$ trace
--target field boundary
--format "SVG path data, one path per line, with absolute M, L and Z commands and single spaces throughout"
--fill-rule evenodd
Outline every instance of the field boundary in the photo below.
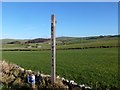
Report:
M 72 47 L 70 48 L 55 48 L 58 50 L 70 50 L 83 49 L 88 49 L 101 48 L 119 48 L 120 46 L 91 46 L 89 47 L 81 47 L 75 48 L 77 47 L 73 48 Z M 50 49 L 43 49 L 31 48 L 32 49 L 24 48 L 4 48 L 0 49 L 0 51 L 43 51 L 52 50 Z

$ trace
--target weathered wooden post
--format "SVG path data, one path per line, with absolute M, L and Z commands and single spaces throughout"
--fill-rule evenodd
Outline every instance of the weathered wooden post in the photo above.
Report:
M 51 15 L 51 81 L 53 85 L 54 85 L 54 84 L 56 80 L 56 20 L 55 15 Z

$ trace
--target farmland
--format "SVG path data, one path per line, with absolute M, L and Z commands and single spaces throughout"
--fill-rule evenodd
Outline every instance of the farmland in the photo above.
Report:
M 58 49 L 66 49 L 75 48 L 94 47 L 109 46 L 114 46 L 114 47 L 118 46 L 118 36 L 98 36 L 94 37 L 81 37 L 83 38 L 77 37 L 61 37 L 57 38 L 56 47 Z M 12 49 L 16 50 L 14 49 L 19 50 L 37 50 L 50 49 L 50 40 L 44 42 L 38 42 L 35 40 L 37 39 L 32 40 L 19 40 L 15 39 L 17 40 L 10 39 L 6 40 L 8 39 L 3 39 L 2 41 L 3 45 L 2 46 L 2 50 L 14 50 Z M 29 42 L 31 41 L 34 42 L 36 42 L 38 43 L 28 43 Z M 37 40 L 41 40 L 42 39 L 38 39 Z M 25 43 L 26 42 L 27 42 L 27 44 Z M 44 41 L 44 39 L 42 40 Z M 36 47 L 37 45 L 37 49 Z
M 118 71 L 118 52 L 117 48 L 95 48 L 93 49 L 89 49 L 71 50 L 57 50 L 57 75 L 61 75 L 59 76 L 64 77 L 67 79 L 71 79 L 74 80 L 79 84 L 83 84 L 88 85 L 94 88 L 100 87 L 102 90 L 107 87 L 107 88 L 111 88 L 112 90 L 118 88 L 117 84 L 118 82 Z M 31 69 L 35 71 L 39 70 L 40 71 L 43 73 L 48 74 L 50 74 L 50 50 L 46 50 L 48 51 L 3 51 L 3 53 L 2 58 L 6 60 L 17 64 L 21 66 L 26 69 Z
M 118 36 L 114 35 L 116 36 L 106 36 L 86 37 L 82 38 L 76 37 L 61 37 L 57 38 L 56 49 L 57 47 L 57 58 L 56 62 L 57 66 L 57 75 L 58 75 L 67 79 L 71 79 L 78 83 L 79 84 L 84 84 L 93 87 L 93 89 L 106 90 L 105 88 L 107 88 L 111 90 L 116 90 L 118 87 L 118 60 L 118 48 L 120 47 L 118 44 Z M 45 74 L 50 74 L 50 52 L 51 54 L 50 47 L 50 39 L 48 39 L 48 41 L 42 42 L 38 42 L 34 41 L 37 40 L 44 41 L 44 39 L 40 40 L 41 39 L 27 40 L 16 40 L 11 39 L 7 40 L 3 40 L 2 49 L 2 59 L 11 62 L 15 63 L 26 69 L 31 69 L 35 71 L 40 71 Z M 27 43 L 27 44 L 24 42 L 35 42 L 37 43 Z

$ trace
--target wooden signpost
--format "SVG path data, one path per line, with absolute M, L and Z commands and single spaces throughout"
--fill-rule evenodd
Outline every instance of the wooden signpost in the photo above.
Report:
M 54 85 L 54 84 L 56 80 L 56 20 L 55 15 L 51 15 L 51 81 L 53 85 Z

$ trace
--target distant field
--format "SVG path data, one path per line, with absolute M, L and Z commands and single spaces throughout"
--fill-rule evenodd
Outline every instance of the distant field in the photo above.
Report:
M 72 38 L 68 37 L 70 38 L 67 37 L 57 38 L 57 43 L 56 48 L 59 49 L 64 49 L 73 48 L 77 48 L 92 47 L 107 46 L 118 46 L 118 37 L 111 37 L 108 36 L 104 37 L 92 37 L 80 38 L 70 37 Z M 13 44 L 6 44 L 7 41 L 10 41 L 8 40 L 3 40 L 3 44 L 2 47 L 4 50 L 17 49 L 32 49 L 37 50 L 46 49 L 50 49 L 50 41 L 44 42 L 42 43 L 34 43 L 24 44 L 23 42 L 26 40 L 21 41 L 21 40 L 18 41 L 22 43 L 21 44 L 15 44 L 17 43 Z M 38 48 L 34 47 L 36 46 L 36 44 L 38 45 Z M 30 48 L 26 45 L 32 46 Z
M 117 86 L 118 80 L 118 71 L 118 55 L 117 48 L 94 48 L 96 49 L 91 49 L 73 50 L 58 50 L 57 53 L 57 75 L 59 75 L 68 79 L 72 79 L 76 81 L 77 83 L 81 84 L 85 84 L 91 86 L 95 88 L 97 87 L 101 87 L 102 89 L 100 90 L 102 90 L 106 87 L 111 88 L 111 90 L 117 90 L 115 89 L 119 87 Z M 3 51 L 3 59 L 17 64 L 27 69 L 38 70 L 42 71 L 43 73 L 50 74 L 50 51 Z

